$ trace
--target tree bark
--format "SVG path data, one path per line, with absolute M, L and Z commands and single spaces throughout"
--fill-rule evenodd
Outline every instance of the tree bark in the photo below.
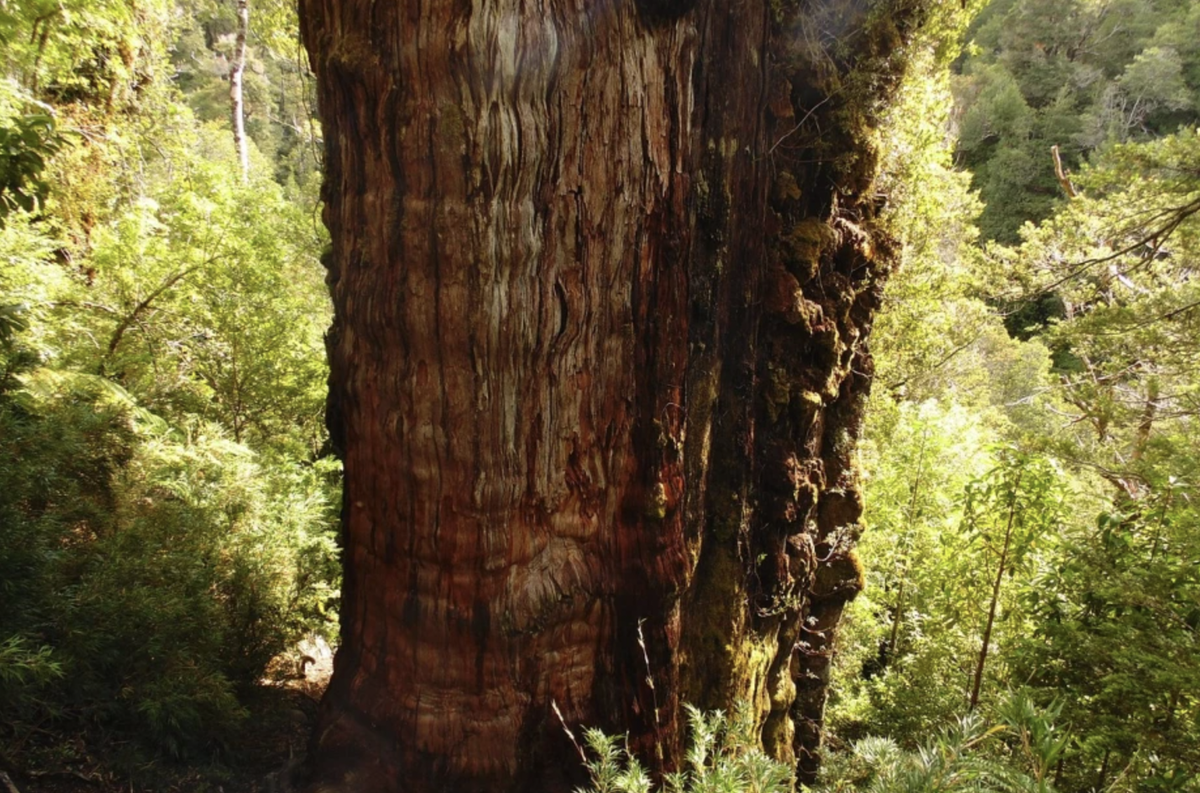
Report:
M 245 131 L 244 115 L 243 80 L 246 58 L 246 45 L 249 21 L 249 11 L 248 0 L 237 0 L 236 16 L 237 20 L 237 28 L 230 72 L 230 85 L 231 119 L 236 150 L 238 155 L 241 181 L 246 182 L 249 177 L 249 161 L 248 144 Z
M 680 702 L 710 708 L 748 700 L 759 715 L 764 745 L 811 780 L 816 768 L 834 632 L 844 606 L 862 585 L 853 547 L 862 505 L 852 457 L 873 367 L 865 343 L 891 255 L 877 225 L 875 117 L 903 75 L 902 49 L 927 13 L 922 0 L 813 2 L 790 0 L 443 0 L 302 0 L 302 31 L 317 75 L 326 146 L 325 220 L 332 234 L 329 426 L 345 465 L 343 636 L 316 735 L 314 791 L 560 791 L 580 781 L 578 761 L 551 710 L 554 701 L 568 722 L 625 732 L 643 759 L 672 766 L 679 757 Z M 656 691 L 646 685 L 639 622 Z

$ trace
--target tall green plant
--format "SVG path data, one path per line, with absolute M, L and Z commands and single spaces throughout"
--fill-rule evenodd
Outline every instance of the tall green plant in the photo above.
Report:
M 967 540 L 980 548 L 982 561 L 993 570 L 991 589 L 987 602 L 987 615 L 973 672 L 969 704 L 970 709 L 978 707 L 1004 580 L 1022 567 L 1033 552 L 1039 540 L 1059 523 L 1063 507 L 1061 473 L 1052 461 L 1007 449 L 1000 451 L 998 464 L 983 478 L 969 483 L 964 492 L 964 524 Z
M 247 185 L 231 172 L 228 131 L 198 120 L 186 103 L 167 48 L 185 24 L 179 4 L 162 0 L 35 0 L 0 6 L 0 318 L 0 743 L 4 766 L 24 764 L 28 747 L 48 731 L 81 737 L 90 754 L 101 742 L 137 748 L 138 763 L 159 755 L 192 760 L 231 754 L 269 662 L 310 631 L 329 633 L 337 604 L 338 564 L 333 536 L 338 466 L 323 457 L 323 343 L 328 307 L 317 257 L 322 245 L 311 180 L 297 184 L 296 171 L 254 151 Z M 294 11 L 274 2 L 272 19 L 294 23 Z M 261 102 L 256 108 L 299 107 L 299 101 Z M 205 47 L 204 64 L 215 63 L 221 53 Z
M 1079 737 L 1079 745 L 1065 758 L 1063 773 L 1071 789 L 1114 786 L 1117 790 L 1148 789 L 1180 781 L 1200 766 L 1200 580 L 1196 559 L 1200 557 L 1200 520 L 1193 497 L 1194 488 L 1179 479 L 1133 504 L 1101 514 L 1095 524 L 1070 533 L 1041 574 L 1029 582 L 1021 596 L 1024 607 L 1035 616 L 1030 633 L 1015 645 L 1011 662 L 1041 700 L 1059 696 L 1064 704 L 1063 717 Z

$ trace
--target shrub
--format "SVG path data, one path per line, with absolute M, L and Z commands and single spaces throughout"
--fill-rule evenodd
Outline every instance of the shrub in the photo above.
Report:
M 665 775 L 661 789 L 666 793 L 790 793 L 793 785 L 793 768 L 769 757 L 761 750 L 755 737 L 750 710 L 742 707 L 731 720 L 719 710 L 706 715 L 692 705 L 686 705 L 690 729 L 690 736 L 685 769 Z M 585 731 L 585 741 L 594 758 L 586 761 L 592 786 L 577 793 L 650 793 L 654 786 L 646 769 L 622 744 L 620 740 L 592 727 Z
M 63 727 L 97 726 L 136 738 L 147 748 L 183 759 L 223 746 L 246 717 L 243 696 L 260 681 L 269 662 L 308 631 L 329 632 L 337 585 L 336 551 L 330 532 L 334 517 L 325 472 L 292 464 L 263 466 L 252 451 L 229 440 L 217 426 L 196 421 L 182 432 L 134 418 L 131 408 L 75 383 L 43 395 L 27 389 L 0 401 L 0 589 L 7 607 L 0 614 L 0 691 L 9 728 L 48 716 Z

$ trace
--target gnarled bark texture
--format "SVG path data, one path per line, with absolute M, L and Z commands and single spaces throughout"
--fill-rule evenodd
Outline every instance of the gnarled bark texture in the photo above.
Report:
M 317 734 L 315 791 L 559 791 L 578 781 L 578 762 L 550 709 L 556 701 L 568 721 L 626 731 L 644 758 L 671 766 L 679 755 L 679 703 L 713 707 L 748 698 L 760 714 L 764 744 L 809 777 L 815 772 L 833 634 L 844 604 L 861 586 L 852 549 L 861 502 L 851 457 L 872 372 L 866 338 L 888 265 L 887 240 L 874 228 L 875 118 L 902 75 L 901 51 L 926 13 L 920 0 L 302 0 L 302 29 L 317 75 L 326 142 L 326 221 L 333 235 L 330 427 L 345 462 L 343 636 Z M 641 622 L 654 689 L 637 640 Z

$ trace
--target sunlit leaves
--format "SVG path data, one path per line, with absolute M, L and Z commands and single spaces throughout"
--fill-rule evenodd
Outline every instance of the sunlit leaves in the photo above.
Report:
M 63 140 L 56 130 L 53 118 L 46 113 L 32 113 L 14 118 L 9 126 L 0 126 L 0 225 L 9 214 L 20 209 L 31 213 L 44 202 L 49 189 L 47 183 L 41 178 L 48 158 L 61 148 Z
M 983 12 L 973 31 L 974 41 L 955 86 L 961 109 L 959 161 L 969 168 L 987 206 L 980 223 L 985 237 L 1015 243 L 1022 223 L 1047 218 L 1063 195 L 1056 184 L 1048 155 L 1050 145 L 1060 145 L 1069 169 L 1114 143 L 1162 136 L 1195 123 L 1200 86 L 1200 53 L 1195 46 L 1197 18 L 1193 4 L 1158 4 L 1127 0 L 1099 3 L 1088 0 L 996 0 Z
M 312 184 L 276 183 L 275 162 L 259 156 L 249 185 L 235 177 L 227 130 L 198 122 L 177 92 L 167 54 L 179 8 L 174 2 L 38 2 L 1 4 L 0 170 L 0 398 L 0 678 L 0 730 L 6 737 L 34 729 L 95 730 L 167 755 L 213 758 L 245 718 L 244 693 L 262 679 L 267 662 L 308 630 L 327 630 L 336 611 L 339 570 L 332 534 L 338 464 L 321 458 L 324 375 L 322 337 L 329 309 L 317 257 L 324 240 L 314 217 Z

